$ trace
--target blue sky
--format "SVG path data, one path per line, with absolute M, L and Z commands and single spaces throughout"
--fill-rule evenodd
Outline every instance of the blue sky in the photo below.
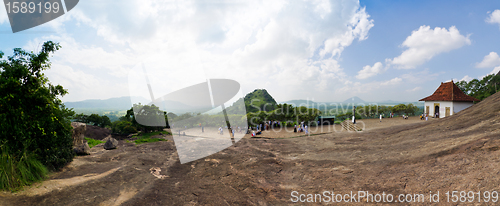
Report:
M 79 2 L 77 6 L 66 14 L 46 24 L 13 34 L 5 10 L 0 9 L 0 50 L 9 55 L 14 47 L 37 51 L 43 42 L 49 40 L 60 42 L 63 48 L 54 54 L 52 68 L 45 73 L 53 83 L 63 85 L 69 92 L 62 101 L 77 101 L 87 99 L 104 99 L 143 93 L 146 98 L 148 93 L 129 85 L 139 77 L 131 75 L 131 70 L 144 64 L 156 97 L 201 82 L 208 78 L 230 78 L 240 82 L 242 94 L 264 87 L 279 101 L 306 99 L 329 102 L 340 101 L 356 96 L 370 102 L 387 100 L 416 101 L 433 93 L 440 83 L 445 81 L 478 78 L 500 70 L 500 1 L 304 1 L 210 1 L 202 3 L 195 1 L 149 1 L 129 0 L 116 2 L 108 1 L 88 0 Z

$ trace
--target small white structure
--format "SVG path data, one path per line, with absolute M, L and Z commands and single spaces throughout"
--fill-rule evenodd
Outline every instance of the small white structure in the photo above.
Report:
M 475 98 L 469 96 L 464 93 L 452 82 L 442 83 L 436 91 L 431 95 L 418 101 L 424 101 L 424 111 L 428 116 L 433 117 L 443 118 L 454 114 L 473 105 L 474 102 L 479 100 Z

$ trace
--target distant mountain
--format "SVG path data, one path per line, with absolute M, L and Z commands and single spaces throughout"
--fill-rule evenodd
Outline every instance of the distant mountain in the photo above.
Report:
M 318 104 L 319 103 L 309 100 L 288 100 L 290 101 L 283 102 L 281 103 L 291 104 L 295 106 L 306 106 L 306 107 L 310 105 Z
M 131 98 L 128 96 L 123 96 L 125 97 L 120 97 L 107 99 L 103 100 L 99 99 L 93 99 L 74 102 L 66 102 L 64 103 L 67 108 L 82 109 L 98 109 L 121 110 L 127 110 L 131 108 L 132 106 Z M 150 102 L 150 101 L 142 97 L 134 97 L 135 100 L 139 100 L 141 102 Z
M 387 100 L 385 101 L 379 101 L 379 103 L 401 103 L 401 101 Z
M 365 103 L 367 102 L 363 100 L 356 96 L 352 97 L 342 102 L 345 103 Z

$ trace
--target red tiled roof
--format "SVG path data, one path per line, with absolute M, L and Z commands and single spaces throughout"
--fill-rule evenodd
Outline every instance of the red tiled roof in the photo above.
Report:
M 451 81 L 452 82 L 442 83 L 439 87 L 432 95 L 427 97 L 420 100 L 418 101 L 447 101 L 464 102 L 481 101 L 477 99 L 467 95 L 464 93 Z

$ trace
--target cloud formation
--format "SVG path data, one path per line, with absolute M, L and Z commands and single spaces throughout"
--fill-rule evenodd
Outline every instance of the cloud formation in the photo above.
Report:
M 392 79 L 381 83 L 381 85 L 387 86 L 388 85 L 396 85 L 402 82 L 402 78 L 397 77 Z
M 467 75 L 463 77 L 460 81 L 464 81 L 468 82 L 472 80 L 473 78 Z
M 457 49 L 465 45 L 470 45 L 471 43 L 469 36 L 461 35 L 459 31 L 455 26 L 451 26 L 448 31 L 446 28 L 435 27 L 433 30 L 428 26 L 423 25 L 417 30 L 413 31 L 411 35 L 407 37 L 402 46 L 407 48 L 401 55 L 392 59 L 387 59 L 386 63 L 393 65 L 401 69 L 412 69 L 428 61 L 438 54 L 451 51 L 452 50 Z
M 362 70 L 358 71 L 358 75 L 355 77 L 358 79 L 366 79 L 370 77 L 374 76 L 383 72 L 384 71 L 383 66 L 381 62 L 377 62 L 372 66 L 368 65 L 364 66 Z
M 498 24 L 500 27 L 500 10 L 496 10 L 492 12 L 491 12 L 489 16 L 487 17 L 486 22 L 489 23 L 494 24 Z
M 106 81 L 120 83 L 126 81 L 127 68 L 131 69 L 137 64 L 146 59 L 150 65 L 158 65 L 154 68 L 147 68 L 149 73 L 153 74 L 150 80 L 166 84 L 158 86 L 163 95 L 182 86 L 188 86 L 206 78 L 229 78 L 240 82 L 243 92 L 249 92 L 256 88 L 266 88 L 277 99 L 290 99 L 314 97 L 318 100 L 331 96 L 337 90 L 336 85 L 346 83 L 349 78 L 345 73 L 338 60 L 344 49 L 352 44 L 355 40 L 362 41 L 368 38 L 369 30 L 375 25 L 366 10 L 359 5 L 359 1 L 330 1 L 292 2 L 286 1 L 238 2 L 217 3 L 194 1 L 167 2 L 160 0 L 147 1 L 129 0 L 115 4 L 89 0 L 81 3 L 66 15 L 44 25 L 56 30 L 57 36 L 43 38 L 54 40 L 60 39 L 63 49 L 55 54 L 54 65 L 70 65 L 74 72 L 83 71 L 98 78 L 104 72 L 112 77 Z M 80 93 L 80 89 L 68 87 L 69 92 L 64 101 L 74 101 L 91 98 L 110 98 L 102 95 L 89 97 Z M 77 25 L 82 33 L 68 33 L 66 25 Z M 98 82 L 90 90 L 95 90 L 95 94 L 101 94 L 100 89 L 105 84 Z M 114 92 L 112 96 L 127 96 L 127 90 Z M 195 79 L 194 75 L 203 76 Z
M 415 87 L 416 88 L 405 90 L 408 92 L 413 92 L 418 91 L 422 89 L 422 87 L 419 86 Z
M 486 55 L 480 63 L 476 63 L 476 68 L 491 68 L 500 65 L 500 56 L 495 52 L 491 52 L 487 55 Z
M 500 73 L 500 66 L 496 67 L 488 74 L 496 74 Z
M 8 21 L 8 16 L 5 9 L 3 8 L 5 7 L 0 6 L 0 24 L 7 23 L 8 23 L 9 19 Z

